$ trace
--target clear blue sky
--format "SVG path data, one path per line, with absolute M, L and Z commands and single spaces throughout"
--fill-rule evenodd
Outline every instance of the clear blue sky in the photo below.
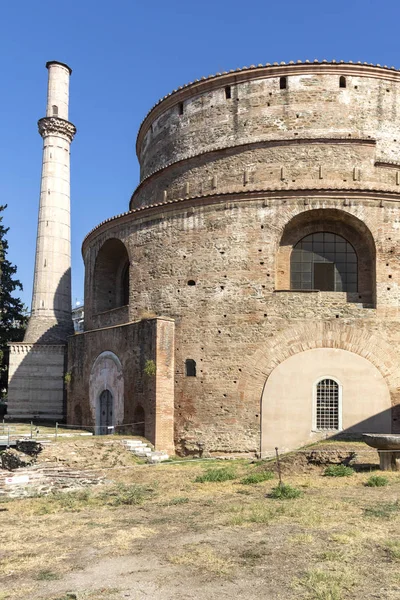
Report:
M 197 2 L 190 0 L 71 0 L 62 3 L 46 0 L 23 0 L 2 3 L 0 21 L 0 65 L 1 79 L 0 110 L 2 123 L 0 149 L 0 202 L 9 204 L 3 220 L 11 228 L 8 237 L 10 245 L 9 259 L 18 266 L 18 275 L 24 286 L 22 298 L 30 307 L 31 298 L 40 178 L 42 142 L 35 122 L 45 114 L 47 77 L 46 60 L 57 60 L 69 64 L 73 70 L 70 92 L 70 119 L 79 130 L 72 146 L 71 172 L 73 300 L 83 298 L 83 265 L 81 255 L 81 243 L 87 232 L 103 219 L 127 210 L 130 196 L 138 181 L 138 167 L 135 152 L 135 141 L 138 128 L 145 115 L 157 100 L 178 86 L 201 76 L 246 65 L 278 61 L 325 59 L 360 60 L 400 68 L 399 34 L 400 4 L 397 0 L 338 0 L 331 2 L 312 0 L 277 2 L 265 0 L 204 0 Z

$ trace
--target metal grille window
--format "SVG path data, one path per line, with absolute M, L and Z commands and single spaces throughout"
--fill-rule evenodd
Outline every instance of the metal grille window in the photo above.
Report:
M 339 386 L 337 382 L 331 379 L 324 379 L 318 382 L 316 392 L 316 430 L 339 430 Z
M 307 236 L 302 239 L 294 246 L 291 256 L 291 289 L 307 290 L 314 289 L 325 291 L 357 292 L 358 287 L 357 276 L 357 256 L 353 246 L 342 237 L 333 233 L 319 232 Z

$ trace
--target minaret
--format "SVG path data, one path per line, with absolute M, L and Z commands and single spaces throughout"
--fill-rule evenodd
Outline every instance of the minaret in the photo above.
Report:
M 54 61 L 46 63 L 48 71 L 48 87 L 46 116 L 38 121 L 39 132 L 43 139 L 43 156 L 36 255 L 31 314 L 24 341 L 28 343 L 63 343 L 73 332 L 71 313 L 71 255 L 70 232 L 70 145 L 76 130 L 73 124 L 68 121 L 69 93 L 69 79 L 72 71 L 67 65 Z
M 38 122 L 39 132 L 43 139 L 43 155 L 35 265 L 31 315 L 23 342 L 10 344 L 8 404 L 8 416 L 18 419 L 38 419 L 63 420 L 65 413 L 65 387 L 64 382 L 67 345 L 67 337 L 73 333 L 71 313 L 71 255 L 70 232 L 70 145 L 76 131 L 75 126 L 68 121 L 69 91 L 69 80 L 72 70 L 66 65 L 56 61 L 46 63 L 48 71 L 47 115 Z

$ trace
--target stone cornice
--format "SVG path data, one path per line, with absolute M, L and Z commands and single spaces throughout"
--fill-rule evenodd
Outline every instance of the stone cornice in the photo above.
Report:
M 287 137 L 277 138 L 271 138 L 257 139 L 251 142 L 216 145 L 203 152 L 197 153 L 193 152 L 187 154 L 184 158 L 168 162 L 162 167 L 151 172 L 145 177 L 143 177 L 131 197 L 130 202 L 131 203 L 135 195 L 143 185 L 149 181 L 149 179 L 169 168 L 186 162 L 195 159 L 227 150 L 239 149 L 237 151 L 249 150 L 260 147 L 270 147 L 294 145 L 323 144 L 350 144 L 376 146 L 376 140 L 370 136 L 353 138 L 350 133 L 346 135 L 339 135 L 333 136 L 332 134 L 324 136 L 298 138 L 296 131 L 291 139 Z
M 40 135 L 44 138 L 45 136 L 52 135 L 58 135 L 65 138 L 71 143 L 76 132 L 76 128 L 73 124 L 66 120 L 58 117 L 43 117 L 38 122 L 38 127 Z
M 137 156 L 140 157 L 140 148 L 144 137 L 153 121 L 164 112 L 175 105 L 188 99 L 214 89 L 221 88 L 227 85 L 238 84 L 246 81 L 274 77 L 313 74 L 329 74 L 370 77 L 394 81 L 400 81 L 400 72 L 394 67 L 390 67 L 358 62 L 357 63 L 341 61 L 314 60 L 313 62 L 307 60 L 294 62 L 269 63 L 250 66 L 227 71 L 199 79 L 179 87 L 159 100 L 150 110 L 145 117 L 140 126 L 137 138 L 136 147 Z
M 64 353 L 66 348 L 66 344 L 61 345 L 59 344 L 50 345 L 25 343 L 23 342 L 10 342 L 6 345 L 8 345 L 12 353 L 23 354 L 27 354 L 31 352 L 42 353 L 47 353 L 60 354 Z
M 366 182 L 364 186 L 360 186 L 360 182 L 353 186 L 349 185 L 345 187 L 341 184 L 336 187 L 331 184 L 327 186 L 317 185 L 313 182 L 292 188 L 283 189 L 280 185 L 265 187 L 249 186 L 217 192 L 212 192 L 198 196 L 190 196 L 162 202 L 128 211 L 107 219 L 99 224 L 86 235 L 82 244 L 82 254 L 84 254 L 86 246 L 95 237 L 110 227 L 137 219 L 147 217 L 152 218 L 180 208 L 184 210 L 189 208 L 194 210 L 198 207 L 206 205 L 252 200 L 259 200 L 266 201 L 277 198 L 308 197 L 310 202 L 320 197 L 333 197 L 342 199 L 345 205 L 347 197 L 351 199 L 372 200 L 377 202 L 388 201 L 400 202 L 400 190 L 395 191 L 390 186 L 372 187 L 370 182 Z

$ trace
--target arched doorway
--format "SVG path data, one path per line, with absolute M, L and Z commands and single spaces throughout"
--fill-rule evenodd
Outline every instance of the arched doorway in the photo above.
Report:
M 99 435 L 105 435 L 113 433 L 113 397 L 110 390 L 106 389 L 101 392 L 99 399 Z
M 134 421 L 133 434 L 138 436 L 145 437 L 145 413 L 143 407 L 140 405 L 138 405 L 135 410 L 134 415 Z
M 94 362 L 91 370 L 89 382 L 89 397 L 92 421 L 96 427 L 96 433 L 104 433 L 103 427 L 113 427 L 122 425 L 124 418 L 124 380 L 121 362 L 115 354 L 109 351 L 105 351 L 98 356 Z
M 283 452 L 293 450 L 307 444 L 339 434 L 384 433 L 391 433 L 391 400 L 388 386 L 382 375 L 368 359 L 349 351 L 336 348 L 316 348 L 292 355 L 277 366 L 270 374 L 264 387 L 261 403 L 262 422 L 261 427 L 261 448 L 262 456 L 273 455 L 276 446 Z

